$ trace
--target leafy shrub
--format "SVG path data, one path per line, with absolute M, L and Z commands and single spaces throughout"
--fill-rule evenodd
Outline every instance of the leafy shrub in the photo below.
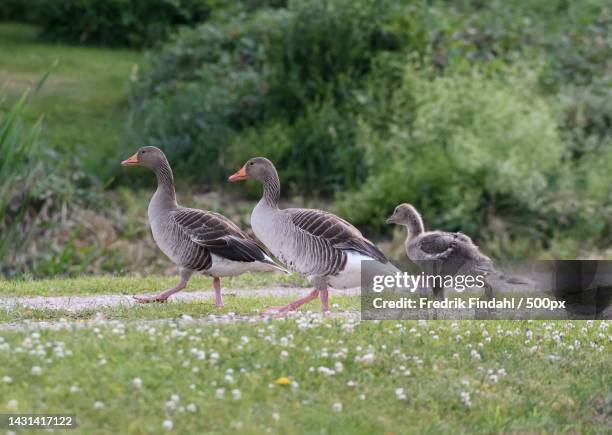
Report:
M 149 46 L 158 41 L 165 39 L 174 28 L 180 25 L 192 25 L 203 21 L 209 16 L 211 7 L 208 0 L 35 0 L 32 6 L 34 18 L 42 27 L 42 36 L 47 39 L 78 43 L 99 44 L 113 46 L 131 46 L 136 47 Z
M 367 154 L 374 154 L 371 175 L 359 191 L 346 194 L 340 211 L 356 223 L 379 227 L 399 202 L 411 202 L 423 211 L 429 227 L 461 230 L 478 237 L 490 232 L 488 225 L 492 219 L 505 222 L 503 226 L 515 234 L 545 239 L 551 223 L 542 221 L 549 201 L 556 188 L 556 181 L 563 171 L 564 146 L 557 131 L 554 115 L 544 100 L 533 96 L 529 90 L 528 81 L 513 80 L 506 82 L 474 72 L 468 75 L 445 75 L 432 77 L 426 72 L 408 69 L 404 83 L 395 93 L 390 111 L 389 137 L 381 136 L 376 130 L 364 128 L 358 141 Z M 379 148 L 387 150 L 387 156 L 377 156 Z
M 15 20 L 26 21 L 30 18 L 28 10 L 26 3 L 21 0 L 3 0 L 2 5 L 0 9 L 0 20 Z
M 305 2 L 290 2 L 286 9 L 264 9 L 252 15 L 225 23 L 209 23 L 192 30 L 184 30 L 158 53 L 151 57 L 133 94 L 134 127 L 142 143 L 161 146 L 178 165 L 179 170 L 192 174 L 196 181 L 210 185 L 225 181 L 227 172 L 253 155 L 238 152 L 236 146 L 231 146 L 231 163 L 224 158 L 231 143 L 243 143 L 240 134 L 252 135 L 252 129 L 265 130 L 271 124 L 283 124 L 290 144 L 281 147 L 287 152 L 279 157 L 282 172 L 295 187 L 312 192 L 332 193 L 336 187 L 354 186 L 360 178 L 361 155 L 353 145 L 355 130 L 353 106 L 357 90 L 370 69 L 373 53 L 393 48 L 384 42 L 380 13 L 374 1 L 328 1 L 310 0 Z

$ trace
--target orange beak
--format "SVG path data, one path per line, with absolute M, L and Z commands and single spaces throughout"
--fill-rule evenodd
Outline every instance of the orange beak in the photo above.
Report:
M 138 157 L 138 153 L 135 153 L 134 155 L 127 159 L 121 162 L 121 163 L 123 166 L 127 166 L 138 165 L 139 163 Z
M 240 170 L 235 173 L 228 178 L 228 181 L 233 182 L 244 180 L 248 178 L 248 176 L 246 172 L 245 166 L 243 166 Z

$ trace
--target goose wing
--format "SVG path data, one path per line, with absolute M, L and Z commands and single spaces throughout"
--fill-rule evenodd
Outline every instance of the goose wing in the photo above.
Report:
M 388 262 L 384 254 L 371 242 L 364 237 L 358 229 L 346 221 L 333 214 L 319 210 L 313 209 L 287 209 L 286 211 L 290 214 L 291 220 L 296 227 L 310 235 L 319 239 L 327 241 L 333 247 L 342 250 L 352 250 L 364 255 L 372 258 L 384 263 Z
M 257 261 L 274 264 L 269 258 L 263 249 L 250 237 L 236 225 L 224 216 L 218 213 L 188 208 L 181 208 L 172 213 L 172 219 L 184 232 L 188 234 L 191 241 L 197 245 L 208 250 L 213 253 L 227 259 L 236 261 L 249 262 Z
M 417 239 L 416 244 L 409 248 L 409 258 L 422 261 L 442 261 L 449 270 L 459 270 L 466 267 L 470 270 L 479 273 L 490 273 L 494 270 L 491 260 L 480 252 L 478 248 L 473 242 L 470 237 L 462 233 L 451 233 L 435 231 L 423 235 Z

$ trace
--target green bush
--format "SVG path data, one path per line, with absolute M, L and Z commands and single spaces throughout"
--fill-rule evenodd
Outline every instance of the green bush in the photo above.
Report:
M 29 9 L 26 3 L 22 0 L 3 0 L 2 5 L 0 8 L 0 20 L 15 21 L 27 21 L 32 18 L 30 16 Z
M 196 181 L 210 185 L 224 182 L 228 172 L 252 155 L 239 152 L 234 144 L 243 142 L 241 135 L 252 137 L 252 130 L 263 131 L 271 125 L 283 124 L 289 143 L 280 147 L 286 152 L 279 156 L 280 170 L 291 186 L 314 193 L 333 193 L 335 189 L 354 186 L 362 179 L 361 156 L 354 144 L 356 125 L 354 120 L 356 96 L 362 80 L 370 72 L 373 54 L 395 48 L 385 40 L 378 3 L 371 0 L 351 1 L 347 0 L 331 1 L 310 0 L 303 2 L 290 2 L 287 8 L 260 10 L 253 14 L 227 22 L 205 24 L 196 29 L 183 31 L 150 58 L 139 81 L 134 88 L 132 108 L 134 129 L 141 144 L 161 146 L 177 164 L 178 173 L 189 173 Z M 256 150 L 250 147 L 248 151 L 263 154 L 267 147 Z
M 46 39 L 77 43 L 97 44 L 112 46 L 129 46 L 136 47 L 149 46 L 167 37 L 173 29 L 180 25 L 192 25 L 204 21 L 210 14 L 211 8 L 209 0 L 39 0 L 35 0 L 31 6 L 34 20 L 42 26 L 41 35 Z
M 399 202 L 411 202 L 423 211 L 428 227 L 461 230 L 481 238 L 492 231 L 488 226 L 492 219 L 504 222 L 504 228 L 515 235 L 542 240 L 546 238 L 553 222 L 546 222 L 545 218 L 556 188 L 557 178 L 563 173 L 565 148 L 558 133 L 554 114 L 544 100 L 533 95 L 533 78 L 514 78 L 510 72 L 504 81 L 478 73 L 437 75 L 408 68 L 402 86 L 395 91 L 388 113 L 390 121 L 386 129 L 391 133 L 380 133 L 366 124 L 359 136 L 359 145 L 371 158 L 370 177 L 358 191 L 344 195 L 340 211 L 356 223 L 381 228 L 385 218 Z M 379 149 L 388 150 L 381 157 Z

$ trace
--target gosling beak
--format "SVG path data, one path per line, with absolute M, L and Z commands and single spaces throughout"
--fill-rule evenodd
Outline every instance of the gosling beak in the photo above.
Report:
M 126 166 L 138 165 L 139 163 L 138 157 L 138 153 L 135 153 L 134 155 L 127 159 L 121 162 L 121 165 Z
M 230 182 L 234 182 L 247 179 L 248 177 L 247 173 L 246 172 L 245 166 L 244 165 L 241 169 L 229 177 L 228 180 Z
M 393 214 L 391 217 L 390 215 L 390 217 L 386 219 L 386 223 L 388 224 L 392 224 L 396 223 L 394 216 Z

